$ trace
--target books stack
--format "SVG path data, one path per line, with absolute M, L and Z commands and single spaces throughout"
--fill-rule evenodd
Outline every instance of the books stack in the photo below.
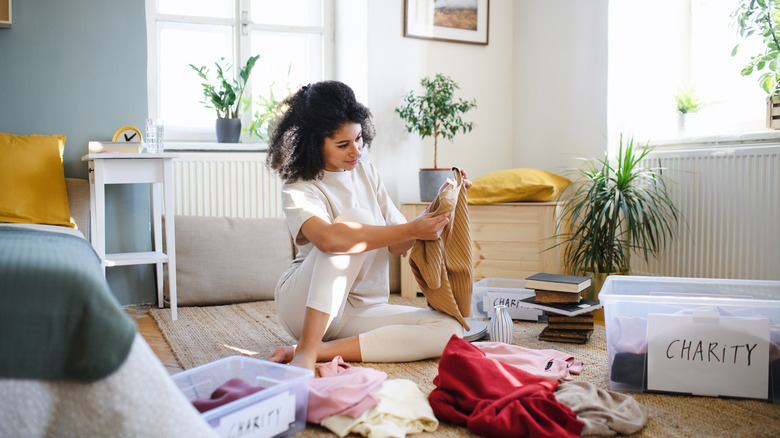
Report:
M 593 331 L 594 320 L 592 311 L 602 307 L 597 301 L 582 298 L 582 291 L 591 285 L 591 277 L 541 273 L 526 278 L 526 288 L 534 290 L 535 296 L 525 300 L 530 306 L 544 310 L 548 316 L 548 323 L 539 336 L 539 340 L 573 343 L 586 343 Z
M 139 153 L 143 152 L 143 145 L 139 142 L 112 142 L 90 141 L 88 144 L 88 153 Z

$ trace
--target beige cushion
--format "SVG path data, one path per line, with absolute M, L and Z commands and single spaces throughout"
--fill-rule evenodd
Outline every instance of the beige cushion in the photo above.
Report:
M 275 287 L 282 273 L 289 267 L 293 254 L 292 240 L 285 220 L 277 218 L 250 219 L 238 218 L 188 216 L 175 216 L 177 293 L 177 304 L 181 306 L 224 304 L 273 299 Z M 166 279 L 166 299 L 168 294 Z
M 75 224 L 76 228 L 88 239 L 90 238 L 90 189 L 88 180 L 84 179 L 70 178 L 65 178 L 67 190 L 67 194 L 71 219 Z

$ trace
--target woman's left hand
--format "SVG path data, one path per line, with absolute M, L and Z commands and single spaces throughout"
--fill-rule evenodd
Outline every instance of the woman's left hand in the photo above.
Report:
M 467 176 L 465 170 L 461 169 L 460 171 L 462 176 L 464 180 L 464 186 L 467 191 L 472 187 L 472 183 L 471 181 L 467 179 Z

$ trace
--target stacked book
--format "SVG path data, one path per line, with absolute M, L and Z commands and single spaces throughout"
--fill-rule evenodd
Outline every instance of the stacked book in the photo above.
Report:
M 543 273 L 538 273 L 526 279 L 526 288 L 534 290 L 535 296 L 524 300 L 528 306 L 544 310 L 547 315 L 548 324 L 540 334 L 538 339 L 548 341 L 574 343 L 586 343 L 592 334 L 594 321 L 592 312 L 602 306 L 596 301 L 588 299 L 582 297 L 582 291 L 591 285 L 591 277 Z

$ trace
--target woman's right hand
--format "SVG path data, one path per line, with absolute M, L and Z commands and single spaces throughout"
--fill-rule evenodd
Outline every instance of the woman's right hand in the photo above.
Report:
M 414 235 L 417 240 L 437 240 L 440 236 L 444 228 L 450 221 L 451 212 L 445 214 L 434 216 L 433 213 L 423 213 L 409 223 L 414 225 Z

